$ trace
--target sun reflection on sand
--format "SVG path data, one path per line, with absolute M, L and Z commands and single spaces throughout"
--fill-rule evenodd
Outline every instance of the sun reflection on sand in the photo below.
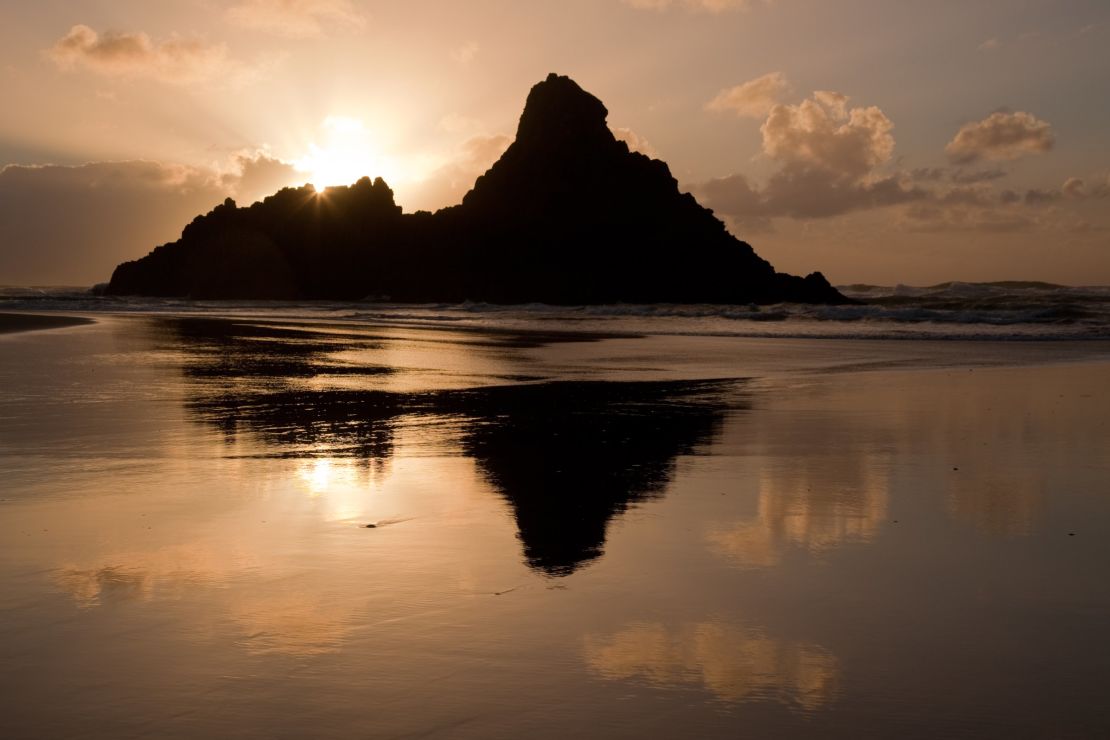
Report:
M 329 521 L 349 521 L 364 516 L 371 503 L 375 488 L 380 485 L 385 474 L 384 465 L 369 465 L 364 461 L 323 457 L 306 458 L 298 463 L 295 475 L 296 486 L 306 494 L 308 498 L 323 508 L 322 515 Z
M 589 667 L 604 678 L 611 680 L 642 679 L 657 685 L 674 687 L 700 684 L 722 700 L 734 703 L 749 701 L 779 701 L 810 711 L 826 706 L 834 697 L 839 673 L 836 658 L 820 646 L 770 637 L 759 630 L 724 622 L 706 621 L 671 629 L 660 623 L 636 623 L 608 636 L 591 635 L 586 637 L 584 647 L 585 658 Z

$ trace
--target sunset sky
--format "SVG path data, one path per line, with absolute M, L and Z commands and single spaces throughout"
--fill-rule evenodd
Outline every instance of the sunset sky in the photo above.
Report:
M 1110 284 L 1110 4 L 1102 0 L 539 0 L 406 1 L 352 0 L 0 0 L 0 285 L 87 285 L 107 280 L 117 262 L 141 256 L 228 195 L 247 203 L 287 185 L 347 183 L 364 174 L 386 177 L 406 211 L 453 205 L 510 141 L 528 89 L 551 71 L 569 75 L 606 103 L 611 128 L 632 146 L 668 162 L 676 178 L 781 271 L 822 271 L 835 283 L 928 284 L 948 280 L 1036 279 L 1075 284 Z

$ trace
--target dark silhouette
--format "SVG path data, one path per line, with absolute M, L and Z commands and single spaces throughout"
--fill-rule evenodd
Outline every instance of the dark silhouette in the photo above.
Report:
M 802 278 L 776 272 L 688 193 L 681 193 L 666 164 L 630 150 L 609 131 L 605 106 L 570 79 L 552 74 L 530 91 L 515 141 L 458 205 L 432 213 L 403 214 L 385 181 L 363 178 L 351 187 L 285 189 L 245 209 L 230 200 L 189 224 L 178 241 L 157 248 L 146 257 L 115 268 L 107 293 L 208 298 L 389 300 L 405 302 L 480 301 L 499 303 L 708 302 L 712 303 L 847 302 L 818 272 Z
M 676 456 L 692 454 L 715 437 L 735 389 L 735 381 L 666 381 L 662 382 L 562 382 L 498 387 L 457 393 L 455 400 L 462 400 L 468 419 L 461 441 L 464 452 L 475 459 L 512 508 L 527 564 L 551 576 L 568 575 L 603 553 L 609 521 L 632 505 L 662 495 L 673 476 Z
M 293 330 L 264 324 L 190 318 L 153 320 L 157 344 L 182 352 L 182 368 L 189 382 L 186 407 L 196 417 L 222 431 L 232 443 L 242 433 L 262 445 L 237 448 L 268 457 L 346 457 L 382 470 L 394 453 L 393 439 L 397 426 L 427 423 L 443 443 L 471 456 L 512 510 L 528 566 L 551 576 L 567 575 L 602 554 L 609 522 L 633 504 L 661 495 L 672 478 L 676 456 L 691 454 L 714 438 L 728 408 L 739 408 L 738 381 L 582 382 L 535 382 L 460 390 L 402 393 L 383 390 L 309 389 L 301 381 L 306 377 L 334 373 L 375 375 L 386 368 L 337 366 L 328 356 L 366 348 L 380 339 L 352 334 Z M 506 336 L 492 339 L 510 345 L 532 339 Z

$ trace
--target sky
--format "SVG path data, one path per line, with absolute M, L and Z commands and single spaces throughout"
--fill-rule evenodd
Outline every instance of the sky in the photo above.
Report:
M 1110 284 L 1110 4 L 1103 0 L 762 0 L 259 0 L 0 0 L 0 285 L 89 285 L 107 280 L 117 263 L 142 256 L 229 195 L 246 204 L 291 184 L 347 184 L 364 175 L 385 177 L 406 212 L 452 205 L 510 143 L 529 88 L 552 71 L 569 75 L 607 104 L 611 129 L 633 148 L 668 162 L 676 179 L 779 270 L 803 274 L 819 269 L 835 283 L 931 285 L 942 281 L 1041 280 L 1070 284 Z

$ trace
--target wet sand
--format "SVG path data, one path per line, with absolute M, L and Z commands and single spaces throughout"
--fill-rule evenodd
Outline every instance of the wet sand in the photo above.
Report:
M 86 332 L 18 337 L 19 352 L 0 353 L 0 472 L 0 582 L 0 737 L 460 737 L 1091 738 L 1110 732 L 1105 686 L 1110 682 L 1110 579 L 1110 365 L 1104 344 L 795 341 L 702 337 L 534 337 L 373 327 L 326 330 L 205 319 L 106 318 Z
M 91 324 L 95 322 L 91 319 L 76 317 L 56 315 L 0 313 L 0 334 L 4 334 L 60 328 Z

